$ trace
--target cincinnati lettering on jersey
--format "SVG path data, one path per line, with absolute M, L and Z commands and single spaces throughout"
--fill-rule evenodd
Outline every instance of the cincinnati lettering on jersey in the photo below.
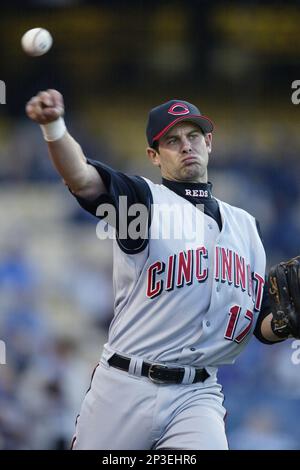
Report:
M 147 271 L 147 297 L 152 299 L 158 296 L 164 291 L 172 291 L 175 287 L 180 288 L 185 285 L 189 286 L 195 282 L 202 283 L 206 281 L 208 277 L 208 250 L 203 246 L 193 249 L 181 252 L 169 256 L 166 262 L 158 260 L 151 264 Z M 264 278 L 256 272 L 252 273 L 250 264 L 247 264 L 245 258 L 232 250 L 226 249 L 217 245 L 215 249 L 214 278 L 216 282 L 226 283 L 240 289 L 251 297 L 256 311 L 260 310 L 263 294 Z

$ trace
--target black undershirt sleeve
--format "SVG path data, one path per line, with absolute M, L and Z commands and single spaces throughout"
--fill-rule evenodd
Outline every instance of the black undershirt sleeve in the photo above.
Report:
M 264 287 L 262 303 L 260 311 L 256 325 L 254 330 L 254 334 L 257 339 L 261 342 L 265 344 L 269 344 L 270 345 L 278 343 L 282 341 L 270 341 L 264 338 L 261 332 L 261 325 L 263 321 L 271 312 L 271 307 L 269 298 L 268 289 L 267 278 L 265 278 L 265 282 Z M 256 225 L 258 233 L 262 241 L 262 235 L 260 225 L 258 221 L 256 219 Z
M 93 166 L 97 170 L 103 181 L 107 191 L 94 200 L 91 201 L 77 196 L 72 193 L 77 200 L 81 207 L 101 220 L 105 219 L 105 221 L 116 229 L 116 235 L 119 247 L 125 252 L 129 254 L 134 254 L 143 250 L 148 245 L 148 231 L 150 224 L 151 214 L 152 194 L 148 185 L 144 179 L 138 176 L 129 176 L 121 172 L 117 171 L 98 161 L 88 159 L 87 163 Z M 131 237 L 128 229 L 133 220 L 139 217 L 140 213 L 137 206 L 134 206 L 133 216 L 128 214 L 128 209 L 135 204 L 142 204 L 146 209 L 148 217 L 139 218 L 143 221 L 142 226 L 137 226 L 137 230 L 140 235 L 136 238 Z M 102 211 L 103 204 L 111 204 L 115 210 L 115 217 L 108 217 L 107 212 Z
M 269 341 L 262 336 L 261 330 L 261 326 L 262 322 L 271 311 L 271 310 L 268 293 L 267 283 L 265 282 L 263 294 L 263 296 L 261 308 L 256 325 L 254 330 L 254 334 L 257 339 L 263 343 L 268 344 L 275 344 L 275 342 L 273 342 Z
M 283 341 L 285 340 L 271 341 L 270 341 L 264 338 L 261 332 L 261 325 L 263 321 L 271 312 L 271 307 L 269 298 L 267 280 L 265 280 L 262 303 L 261 308 L 256 325 L 254 330 L 254 334 L 257 339 L 261 342 L 265 344 L 270 344 L 268 345 L 276 344 Z

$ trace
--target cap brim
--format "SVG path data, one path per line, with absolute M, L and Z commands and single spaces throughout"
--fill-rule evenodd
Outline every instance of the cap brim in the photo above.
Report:
M 207 117 L 202 115 L 200 116 L 196 115 L 192 115 L 186 116 L 187 115 L 182 115 L 170 123 L 155 136 L 154 137 L 152 143 L 158 140 L 170 130 L 173 126 L 182 121 L 189 121 L 194 123 L 199 126 L 201 130 L 205 133 L 209 133 L 213 131 L 214 127 L 214 126 L 211 120 Z

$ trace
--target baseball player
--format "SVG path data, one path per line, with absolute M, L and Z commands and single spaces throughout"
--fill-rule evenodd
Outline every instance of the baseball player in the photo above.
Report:
M 101 163 L 86 158 L 80 146 L 66 130 L 62 95 L 57 90 L 47 90 L 39 93 L 27 103 L 26 111 L 29 117 L 40 124 L 53 164 L 83 208 L 106 222 L 105 215 L 113 207 L 116 217 L 107 221 L 114 227 L 114 316 L 110 325 L 108 341 L 105 345 L 77 420 L 73 449 L 193 449 L 228 449 L 224 426 L 225 411 L 221 386 L 217 381 L 217 370 L 220 365 L 234 362 L 254 334 L 265 343 L 274 343 L 300 332 L 298 319 L 296 333 L 288 317 L 293 306 L 294 320 L 300 308 L 287 297 L 284 305 L 275 306 L 271 313 L 271 300 L 278 301 L 278 286 L 273 272 L 272 299 L 265 288 L 265 253 L 256 221 L 250 214 L 215 198 L 206 172 L 212 147 L 213 123 L 195 106 L 183 100 L 172 100 L 151 109 L 147 125 L 148 157 L 161 172 L 162 182 L 157 184 L 138 176 L 128 176 Z M 169 208 L 174 208 L 175 225 L 170 224 Z M 135 217 L 137 208 L 148 215 L 145 219 Z M 286 264 L 282 276 L 287 276 Z

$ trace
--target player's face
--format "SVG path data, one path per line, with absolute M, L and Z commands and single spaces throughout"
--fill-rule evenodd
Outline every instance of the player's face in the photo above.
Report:
M 167 134 L 162 137 L 159 141 L 159 152 L 155 152 L 155 150 L 148 148 L 148 155 L 154 165 L 160 168 L 162 176 L 167 179 L 176 181 L 199 182 L 207 182 L 207 168 L 212 138 L 211 134 L 203 135 L 202 131 L 196 124 L 189 122 L 180 122 L 169 130 Z

